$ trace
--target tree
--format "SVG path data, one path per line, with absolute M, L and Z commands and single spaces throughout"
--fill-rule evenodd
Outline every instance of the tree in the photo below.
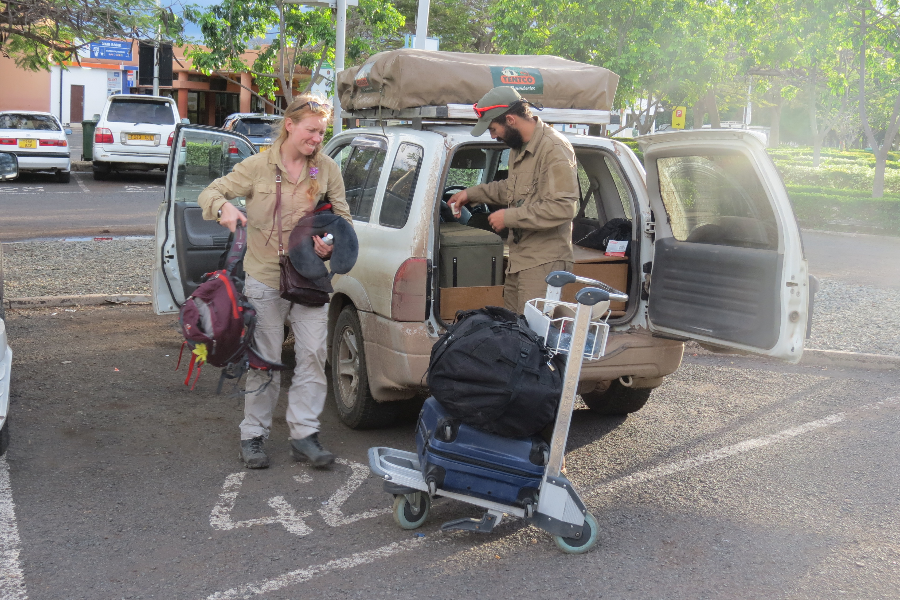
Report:
M 428 36 L 439 38 L 441 51 L 472 52 L 489 54 L 494 52 L 494 31 L 491 7 L 495 0 L 432 0 L 430 6 L 429 27 Z M 416 23 L 418 0 L 397 0 L 395 4 L 397 8 L 406 18 L 405 32 L 415 34 Z
M 855 27 L 854 41 L 859 63 L 859 106 L 860 118 L 866 139 L 875 154 L 876 160 L 872 198 L 882 198 L 884 193 L 884 179 L 887 156 L 900 129 L 900 81 L 897 76 L 900 69 L 900 7 L 897 0 L 879 0 L 876 4 L 865 0 L 850 7 Z M 881 145 L 877 142 L 875 127 L 880 127 L 883 136 Z
M 288 103 L 293 99 L 297 67 L 304 67 L 313 71 L 313 76 L 302 91 L 308 91 L 323 63 L 334 60 L 335 34 L 335 18 L 330 9 L 312 10 L 278 0 L 224 0 L 204 11 L 192 7 L 185 10 L 185 18 L 199 25 L 203 39 L 203 46 L 189 46 L 185 54 L 198 69 L 207 74 L 215 73 L 246 88 L 272 105 L 279 88 Z M 347 58 L 352 62 L 379 50 L 391 43 L 397 44 L 395 33 L 403 24 L 403 17 L 388 0 L 360 0 L 359 6 L 348 11 L 347 32 Z M 254 91 L 233 77 L 233 73 L 249 72 L 254 76 L 259 92 Z M 268 43 L 263 43 L 273 30 L 277 35 Z
M 695 104 L 703 96 L 714 98 L 707 106 L 715 110 L 715 84 L 728 77 L 727 42 L 731 14 L 725 2 L 685 0 L 623 0 L 616 2 L 601 0 L 580 0 L 561 2 L 535 0 L 523 6 L 518 0 L 498 0 L 494 6 L 495 42 L 504 52 L 520 54 L 549 53 L 608 68 L 620 76 L 615 103 L 617 107 L 634 107 L 638 112 L 640 133 L 648 133 L 652 121 L 649 117 L 660 105 Z
M 97 39 L 106 38 L 130 39 L 155 38 L 158 25 L 165 23 L 168 41 L 178 41 L 180 34 L 178 20 L 169 8 L 159 9 L 153 0 L 0 0 L 0 53 L 15 60 L 18 67 L 32 71 L 49 70 L 51 66 L 77 57 L 78 49 Z

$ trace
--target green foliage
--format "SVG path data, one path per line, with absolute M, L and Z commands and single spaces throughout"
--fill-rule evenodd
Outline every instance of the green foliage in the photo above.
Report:
M 824 228 L 848 231 L 858 231 L 896 235 L 900 235 L 900 195 L 886 196 L 876 199 L 871 198 L 871 193 L 855 195 L 851 193 L 841 194 L 829 189 L 788 186 L 789 195 L 798 221 L 803 228 Z
M 71 2 L 67 0 L 16 0 L 0 2 L 0 53 L 13 58 L 19 68 L 33 71 L 48 70 L 55 64 L 70 60 L 77 60 L 77 50 L 100 38 L 141 39 L 155 38 L 158 26 L 162 28 L 164 41 L 181 42 L 182 22 L 170 9 L 157 7 L 154 0 L 93 0 L 81 2 Z
M 273 100 L 280 90 L 289 101 L 295 93 L 306 91 L 296 88 L 297 82 L 294 76 L 297 67 L 304 67 L 316 72 L 323 62 L 334 62 L 335 17 L 329 9 L 308 10 L 296 4 L 283 4 L 275 0 L 223 0 L 220 4 L 205 9 L 195 6 L 185 8 L 185 18 L 199 25 L 203 37 L 202 45 L 189 46 L 185 54 L 198 69 L 207 74 L 215 72 L 236 73 L 250 71 L 254 76 L 259 96 Z M 350 62 L 361 59 L 395 41 L 397 31 L 404 23 L 403 17 L 388 0 L 360 0 L 359 6 L 348 9 L 346 57 Z M 279 35 L 267 46 L 259 43 L 274 29 Z
M 875 171 L 875 157 L 868 151 L 842 151 L 831 149 L 823 150 L 819 167 L 812 167 L 812 152 L 810 148 L 796 148 L 780 147 L 769 150 L 769 154 L 778 168 L 786 185 L 824 188 L 830 190 L 853 190 L 857 195 L 871 197 Z M 900 161 L 890 159 L 886 164 L 887 168 L 884 179 L 884 191 L 889 194 L 900 194 Z M 892 153 L 891 159 L 900 158 L 897 153 Z
M 186 145 L 186 166 L 205 167 L 211 165 L 220 165 L 222 157 L 222 147 L 220 143 L 206 142 L 192 142 L 188 141 Z

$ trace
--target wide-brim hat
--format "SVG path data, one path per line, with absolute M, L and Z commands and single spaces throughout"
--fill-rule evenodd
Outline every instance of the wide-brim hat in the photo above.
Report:
M 494 88 L 484 95 L 473 107 L 479 118 L 470 134 L 476 137 L 481 136 L 488 128 L 492 120 L 496 119 L 507 112 L 517 103 L 522 101 L 522 97 L 519 94 L 513 87 L 505 86 L 499 86 Z

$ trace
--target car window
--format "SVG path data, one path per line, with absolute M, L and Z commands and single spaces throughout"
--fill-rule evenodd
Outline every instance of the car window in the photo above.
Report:
M 171 125 L 175 123 L 175 117 L 171 104 L 166 102 L 150 100 L 124 100 L 122 101 L 113 101 L 110 105 L 106 118 L 108 122 L 141 123 L 160 125 Z
M 577 174 L 581 198 L 581 207 L 580 216 L 590 219 L 598 220 L 598 212 L 596 203 L 597 199 L 596 191 L 589 179 L 586 171 L 580 159 L 577 164 Z
M 331 156 L 340 167 L 342 174 L 353 149 L 349 144 L 342 146 L 337 149 L 332 151 Z
M 467 188 L 482 183 L 485 169 L 488 163 L 487 155 L 489 150 L 481 148 L 464 148 L 455 151 L 451 159 L 445 185 L 446 187 L 457 186 Z
M 213 181 L 231 172 L 236 164 L 253 154 L 253 148 L 244 141 L 233 136 L 214 132 L 183 129 L 180 132 L 180 142 L 176 141 L 179 154 L 176 161 L 174 178 L 175 182 L 173 198 L 175 202 L 197 202 L 200 193 Z M 243 206 L 246 202 L 242 196 L 229 201 L 238 206 Z
M 276 137 L 280 124 L 280 120 L 276 120 L 257 118 L 242 118 L 235 121 L 230 129 L 249 137 Z
M 24 114 L 15 114 L 0 114 L 0 129 L 29 130 L 52 131 L 60 131 L 61 129 L 58 123 L 53 117 L 44 115 Z
M 404 142 L 400 147 L 390 172 L 381 209 L 379 223 L 387 227 L 402 228 L 406 224 L 415 191 L 424 153 L 424 149 L 420 146 Z
M 383 149 L 368 147 L 354 147 L 342 170 L 345 185 L 347 202 L 349 206 L 351 214 L 355 220 L 365 221 L 369 220 L 381 171 L 386 155 Z
M 718 153 L 709 155 L 668 157 L 656 159 L 660 193 L 668 215 L 674 237 L 680 241 L 769 249 L 777 249 L 777 224 L 770 202 L 752 165 L 745 155 L 735 153 Z
M 633 219 L 632 208 L 629 191 L 625 182 L 614 161 L 609 156 L 605 156 L 604 159 L 615 184 L 617 191 L 625 213 L 628 219 Z

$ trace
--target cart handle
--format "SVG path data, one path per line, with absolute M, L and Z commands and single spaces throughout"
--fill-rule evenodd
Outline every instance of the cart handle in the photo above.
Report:
M 547 276 L 545 280 L 547 284 L 554 287 L 561 288 L 567 284 L 576 282 L 592 286 L 608 292 L 609 300 L 616 301 L 628 301 L 628 295 L 600 281 L 578 276 L 565 271 L 553 271 Z
M 611 298 L 609 292 L 596 288 L 588 287 L 580 290 L 576 293 L 575 300 L 580 304 L 591 306 L 598 304 L 598 303 L 607 301 Z

